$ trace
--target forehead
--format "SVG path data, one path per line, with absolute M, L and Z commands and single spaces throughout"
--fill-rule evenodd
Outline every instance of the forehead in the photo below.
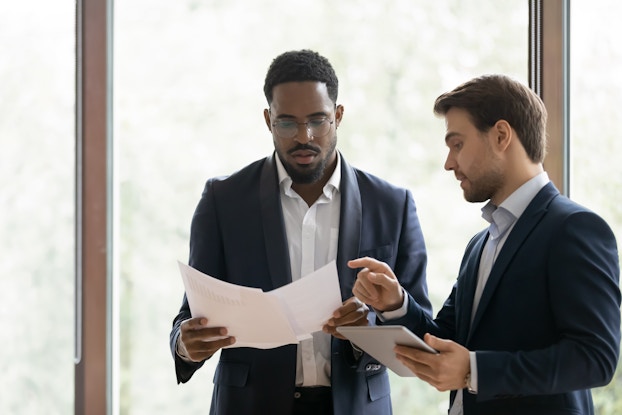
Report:
M 289 82 L 276 85 L 273 89 L 273 100 L 270 107 L 272 113 L 278 115 L 285 114 L 297 116 L 305 116 L 317 113 L 328 113 L 333 109 L 334 105 L 328 94 L 326 84 L 319 82 L 305 81 L 307 82 Z
M 469 113 L 465 110 L 460 108 L 452 107 L 447 112 L 445 115 L 446 135 L 446 139 L 454 135 L 462 135 L 460 136 L 475 134 L 480 134 L 473 122 Z
M 468 112 L 462 108 L 452 107 L 447 112 L 445 115 L 445 122 L 447 130 L 455 128 L 462 130 L 466 128 L 475 128 L 475 127 Z

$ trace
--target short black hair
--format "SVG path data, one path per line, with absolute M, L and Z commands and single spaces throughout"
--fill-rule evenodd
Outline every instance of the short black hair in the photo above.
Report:
M 314 51 L 306 49 L 284 52 L 275 58 L 272 62 L 267 72 L 264 84 L 264 93 L 268 103 L 270 105 L 273 99 L 273 89 L 276 85 L 288 82 L 299 82 L 310 81 L 321 82 L 326 85 L 329 97 L 336 104 L 338 93 L 338 79 L 334 70 L 328 59 Z

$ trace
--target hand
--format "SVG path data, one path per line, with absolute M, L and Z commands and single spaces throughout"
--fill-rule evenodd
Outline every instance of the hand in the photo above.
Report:
M 450 340 L 441 339 L 428 333 L 424 337 L 425 342 L 440 352 L 439 354 L 433 354 L 410 347 L 397 345 L 394 350 L 398 359 L 403 363 L 418 377 L 431 385 L 440 391 L 457 390 L 464 388 L 466 375 L 470 372 L 470 361 L 469 350 L 457 343 Z
M 363 268 L 357 275 L 357 279 L 353 288 L 353 293 L 358 299 L 371 306 L 376 310 L 382 312 L 395 310 L 401 307 L 404 300 L 402 287 L 390 267 L 385 263 L 368 257 L 348 261 L 349 268 Z
M 180 326 L 179 347 L 179 351 L 189 359 L 195 362 L 200 362 L 210 357 L 220 349 L 235 343 L 235 338 L 227 335 L 227 329 L 224 327 L 207 327 L 208 319 L 203 317 L 199 318 L 193 318 L 183 321 Z
M 341 326 L 365 326 L 369 324 L 367 317 L 369 309 L 365 304 L 355 297 L 352 297 L 345 301 L 342 306 L 335 310 L 332 316 L 323 327 L 323 331 L 345 341 L 343 336 L 336 331 L 336 327 Z

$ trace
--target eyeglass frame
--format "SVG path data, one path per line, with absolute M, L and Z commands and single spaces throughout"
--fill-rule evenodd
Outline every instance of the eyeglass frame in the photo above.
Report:
M 320 138 L 324 137 L 330 133 L 331 126 L 335 123 L 335 119 L 331 120 L 328 116 L 323 116 L 321 117 L 317 117 L 305 122 L 298 122 L 293 119 L 288 118 L 286 119 L 278 119 L 271 123 L 271 125 L 274 129 L 274 133 L 279 137 L 285 139 L 292 139 L 298 136 L 300 125 L 304 125 L 308 136 L 315 138 Z M 294 134 L 290 136 L 284 136 L 277 133 L 278 124 L 285 122 L 296 124 L 297 127 Z M 317 135 L 313 134 L 312 128 L 308 124 L 314 121 L 319 121 L 321 118 L 321 124 L 328 121 L 329 126 L 327 132 L 322 135 Z M 268 112 L 271 117 L 270 109 Z M 294 131 L 292 128 L 292 132 Z

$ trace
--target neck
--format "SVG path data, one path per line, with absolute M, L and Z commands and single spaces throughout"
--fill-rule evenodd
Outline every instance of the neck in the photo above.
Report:
M 506 182 L 502 189 L 490 200 L 495 206 L 499 206 L 502 202 L 521 186 L 536 176 L 544 171 L 543 167 L 541 163 L 531 163 L 522 166 L 522 168 L 511 169 L 507 170 L 516 172 L 510 176 L 506 177 Z

